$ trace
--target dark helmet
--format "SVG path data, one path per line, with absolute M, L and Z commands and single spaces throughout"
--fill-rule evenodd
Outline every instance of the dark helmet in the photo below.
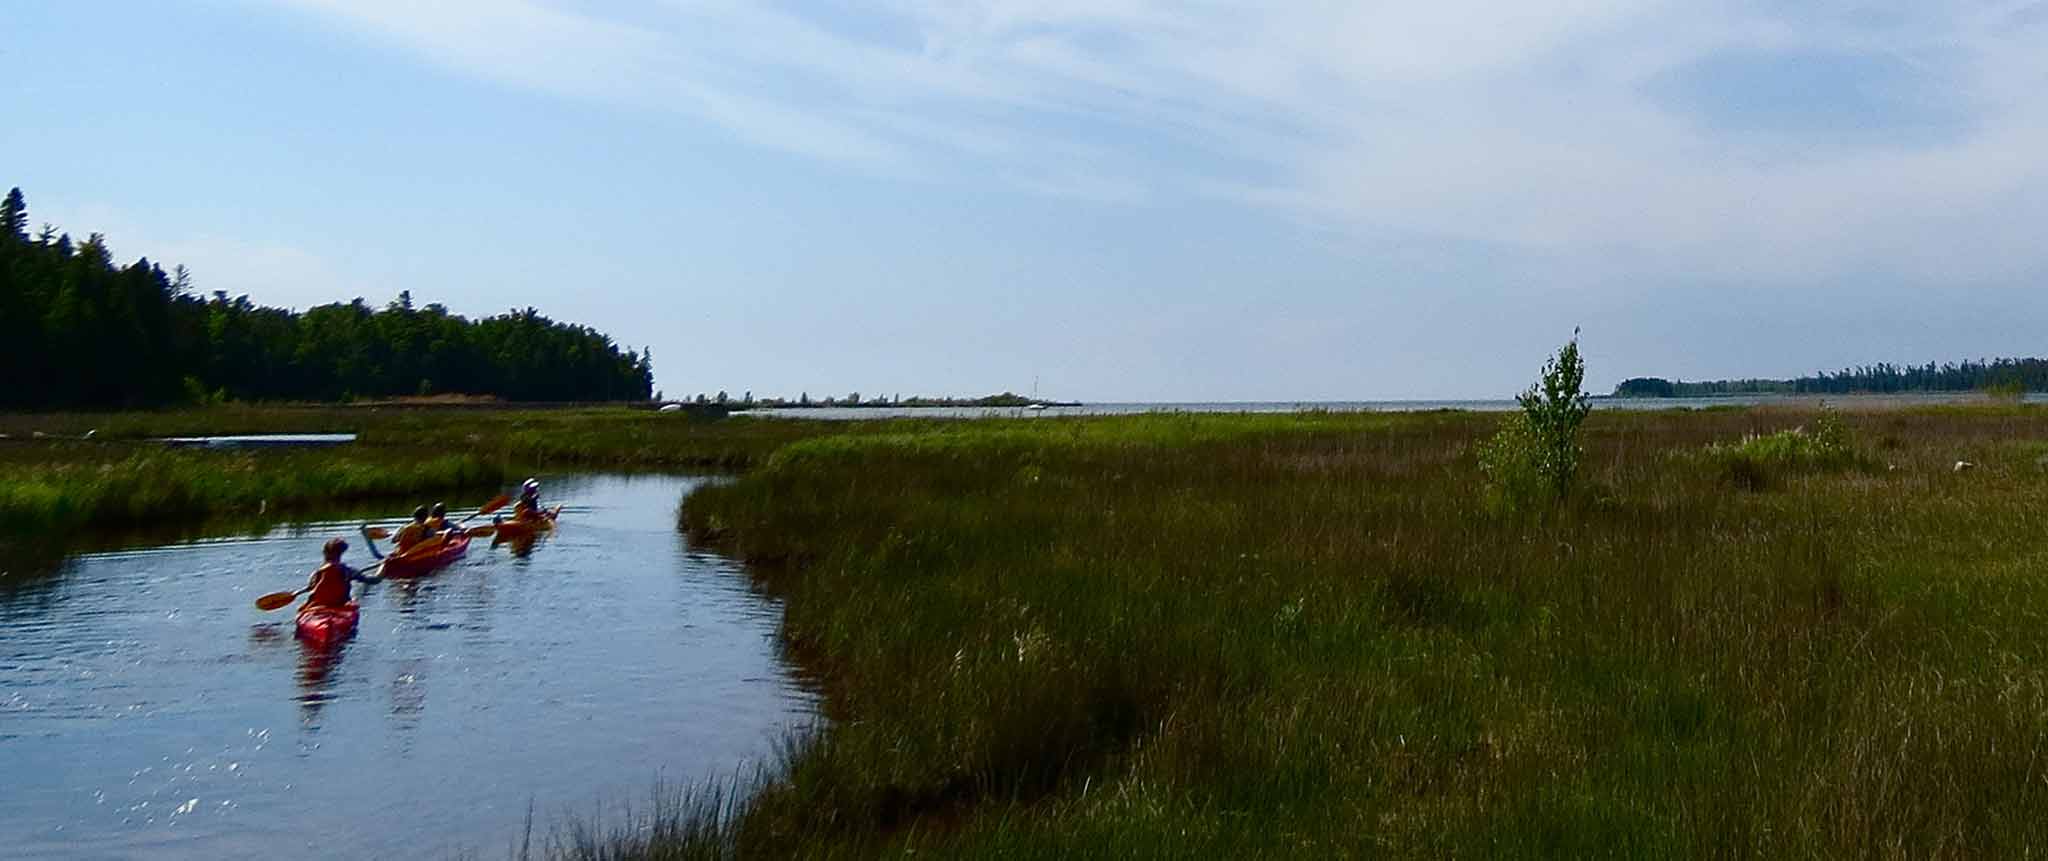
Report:
M 540 488 L 540 485 L 536 478 L 529 478 L 522 484 L 522 492 L 529 494 L 537 493 Z
M 445 503 L 441 502 L 437 502 L 432 506 L 431 511 L 432 516 L 437 517 L 445 517 L 447 510 Z
M 416 508 L 413 514 L 413 520 L 418 521 L 423 521 L 428 517 L 429 509 L 423 505 Z
M 347 550 L 349 545 L 343 538 L 332 538 L 323 545 L 323 552 L 328 559 L 337 559 Z

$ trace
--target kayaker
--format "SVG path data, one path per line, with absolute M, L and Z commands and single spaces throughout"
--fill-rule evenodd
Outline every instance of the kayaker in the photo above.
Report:
M 432 507 L 425 523 L 430 535 L 440 535 L 456 527 L 447 518 L 447 508 L 445 502 L 437 502 Z
M 376 575 L 365 575 L 340 560 L 348 547 L 347 541 L 339 538 L 329 539 L 323 547 L 325 562 L 310 577 L 308 587 L 310 591 L 304 607 L 332 606 L 339 607 L 349 604 L 351 600 L 350 581 L 365 583 L 379 582 L 382 578 Z
M 540 517 L 542 511 L 539 498 L 540 486 L 537 479 L 529 477 L 522 485 L 521 494 L 514 507 L 514 516 L 519 519 L 531 520 Z
M 400 529 L 394 539 L 398 552 L 404 552 L 434 534 L 427 525 L 430 509 L 423 505 L 416 508 L 412 522 Z

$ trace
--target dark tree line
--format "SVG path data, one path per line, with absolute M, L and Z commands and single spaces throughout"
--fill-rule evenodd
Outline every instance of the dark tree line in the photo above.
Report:
M 1881 363 L 1784 380 L 1752 379 L 1689 382 L 1650 377 L 1628 379 L 1619 384 L 1613 394 L 1618 397 L 1687 397 L 1748 394 L 1821 394 L 1950 392 L 1982 390 L 2048 391 L 2048 358 L 2002 358 L 1997 360 L 1906 366 Z
M 408 292 L 380 309 L 359 299 L 297 311 L 253 305 L 246 296 L 196 295 L 183 266 L 168 273 L 145 257 L 123 267 L 114 263 L 100 233 L 79 242 L 47 225 L 31 235 L 24 196 L 14 188 L 0 207 L 0 409 L 144 406 L 225 398 L 243 400 L 321 400 L 450 393 L 493 396 L 520 401 L 647 400 L 652 390 L 651 354 L 621 349 L 604 334 L 584 326 L 556 322 L 529 308 L 471 321 L 435 303 L 416 307 Z

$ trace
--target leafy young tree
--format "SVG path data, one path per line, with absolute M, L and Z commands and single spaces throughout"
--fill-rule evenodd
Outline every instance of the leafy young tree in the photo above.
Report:
M 1560 497 L 1568 493 L 1576 476 L 1583 449 L 1579 442 L 1579 428 L 1591 409 L 1589 398 L 1583 390 L 1585 368 L 1577 345 L 1578 332 L 1575 328 L 1573 338 L 1544 364 L 1540 381 L 1518 396 L 1523 415 L 1538 446 L 1538 469 Z
M 1578 332 L 1575 328 L 1572 339 L 1544 364 L 1540 379 L 1516 398 L 1522 410 L 1510 418 L 1493 438 L 1480 447 L 1480 465 L 1502 503 L 1515 508 L 1545 500 L 1560 500 L 1570 495 L 1584 451 L 1579 441 L 1580 427 L 1592 407 L 1583 387 L 1585 368 L 1577 345 Z

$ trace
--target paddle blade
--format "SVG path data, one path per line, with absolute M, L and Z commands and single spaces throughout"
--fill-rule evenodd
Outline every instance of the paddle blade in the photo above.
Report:
M 258 598 L 255 603 L 258 608 L 265 611 L 272 611 L 290 604 L 299 594 L 295 591 L 286 591 L 267 594 Z
M 486 503 L 477 511 L 478 516 L 492 513 L 508 505 L 512 500 L 510 496 L 505 494 L 501 494 Z
M 364 530 L 364 534 L 369 538 L 377 540 L 386 540 L 391 537 L 391 533 L 388 529 L 381 527 L 370 527 Z
M 468 536 L 473 537 L 483 537 L 495 534 L 497 527 L 494 525 L 485 525 L 471 528 L 467 532 Z

